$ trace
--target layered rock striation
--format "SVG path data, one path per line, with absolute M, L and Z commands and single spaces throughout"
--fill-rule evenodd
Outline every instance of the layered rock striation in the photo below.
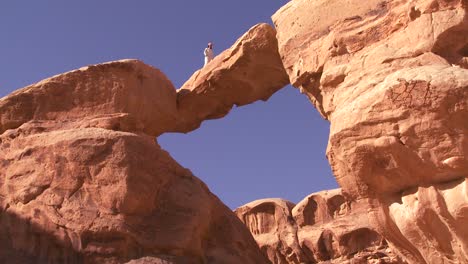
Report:
M 467 62 L 468 33 L 467 2 L 459 0 L 449 1 L 430 0 L 406 1 L 316 1 L 292 0 L 272 16 L 278 32 L 279 51 L 291 83 L 307 95 L 319 111 L 331 124 L 327 155 L 337 180 L 344 191 L 354 200 L 364 200 L 369 206 L 369 222 L 409 263 L 468 263 L 468 238 L 465 233 L 468 215 L 466 180 L 468 173 L 468 70 Z

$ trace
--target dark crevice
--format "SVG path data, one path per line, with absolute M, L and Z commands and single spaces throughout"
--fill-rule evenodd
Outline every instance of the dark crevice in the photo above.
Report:
M 319 260 L 326 261 L 335 258 L 336 253 L 334 247 L 333 249 L 333 245 L 336 240 L 335 236 L 333 232 L 327 229 L 322 232 L 322 233 L 319 239 L 318 244 L 318 250 L 317 255 L 319 255 Z
M 300 226 L 302 227 L 308 225 L 313 225 L 317 222 L 315 220 L 316 216 L 316 212 L 318 208 L 318 205 L 316 201 L 311 197 L 310 197 L 308 202 L 304 208 L 303 211 L 304 217 L 304 221 Z
M 404 146 L 406 146 L 406 144 L 402 141 L 400 136 L 397 136 L 396 138 L 398 142 L 399 143 Z
M 421 15 L 421 11 L 417 9 L 414 7 L 412 7 L 409 14 L 411 20 L 413 21 L 420 17 Z
M 467 44 L 463 46 L 458 52 L 459 55 L 463 57 L 468 57 L 468 43 L 465 43 Z

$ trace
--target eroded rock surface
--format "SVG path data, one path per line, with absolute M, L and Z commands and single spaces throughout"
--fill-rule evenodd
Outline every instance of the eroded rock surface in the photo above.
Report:
M 467 60 L 468 33 L 467 2 L 463 0 L 445 1 L 433 0 L 403 1 L 337 1 L 318 1 L 292 0 L 273 16 L 278 34 L 279 50 L 291 83 L 307 95 L 323 116 L 331 122 L 330 136 L 327 155 L 337 180 L 344 191 L 354 199 L 368 199 L 370 224 L 389 241 L 392 246 L 411 263 L 468 263 L 468 237 L 459 228 L 460 221 L 466 223 L 468 202 L 464 198 L 454 202 L 453 197 L 466 197 L 466 190 L 462 187 L 468 175 L 468 80 Z
M 279 199 L 265 199 L 252 202 L 235 210 L 236 214 L 247 226 L 262 250 L 272 263 L 284 264 L 289 263 L 319 263 L 323 262 L 334 263 L 403 263 L 402 259 L 397 256 L 388 246 L 385 240 L 376 230 L 372 228 L 367 215 L 367 203 L 352 201 L 342 194 L 340 189 L 311 194 L 296 205 L 290 202 Z
M 401 201 L 389 203 L 388 215 L 393 219 L 395 224 L 408 241 L 418 249 L 423 252 L 428 252 L 428 255 L 423 255 L 424 259 L 429 263 L 442 263 L 439 261 L 447 259 L 447 256 L 457 256 L 446 263 L 468 263 L 466 256 L 467 252 L 466 241 L 468 237 L 467 221 L 468 209 L 468 180 L 465 178 L 458 180 L 445 183 L 435 184 L 423 187 L 417 187 L 404 191 L 401 196 Z
M 291 211 L 294 206 L 291 202 L 281 199 L 264 199 L 251 202 L 235 210 L 237 215 L 250 230 L 262 251 L 272 263 L 301 263 L 307 260 L 299 245 L 297 237 L 297 228 L 291 215 Z
M 183 121 L 179 132 L 186 132 L 198 128 L 204 120 L 224 117 L 234 105 L 240 106 L 252 103 L 258 100 L 267 100 L 273 93 L 290 83 L 283 67 L 278 51 L 278 44 L 275 36 L 276 32 L 269 24 L 258 24 L 238 39 L 234 45 L 217 56 L 207 65 L 193 74 L 189 80 L 178 90 L 178 102 L 179 116 Z

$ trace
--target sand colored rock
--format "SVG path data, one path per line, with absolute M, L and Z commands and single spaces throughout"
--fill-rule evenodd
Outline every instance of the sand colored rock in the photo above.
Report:
M 390 1 L 384 5 L 382 1 L 369 1 L 361 5 L 350 0 L 345 13 L 326 23 L 318 18 L 311 19 L 300 15 L 309 10 L 318 14 L 326 14 L 337 8 L 331 4 L 340 1 L 293 1 L 273 16 L 277 25 L 281 52 L 292 83 L 302 89 L 314 102 L 323 115 L 331 121 L 329 157 L 339 180 L 347 191 L 354 194 L 359 192 L 359 186 L 353 186 L 355 176 L 344 172 L 343 166 L 337 164 L 342 158 L 333 159 L 333 153 L 343 153 L 360 148 L 344 145 L 364 142 L 368 138 L 377 149 L 380 142 L 385 147 L 393 142 L 402 141 L 401 151 L 418 147 L 424 142 L 424 148 L 433 149 L 434 155 L 439 156 L 437 148 L 430 143 L 443 141 L 423 137 L 434 136 L 431 131 L 438 127 L 437 134 L 446 134 L 452 131 L 466 132 L 466 122 L 460 122 L 466 113 L 466 102 L 467 71 L 459 65 L 452 66 L 446 58 L 436 54 L 439 46 L 457 46 L 463 52 L 462 47 L 468 43 L 468 39 L 463 39 L 456 45 L 453 38 L 445 39 L 446 35 L 455 34 L 466 36 L 464 29 L 468 31 L 465 8 L 460 1 L 452 1 L 443 5 L 429 4 L 422 1 L 409 3 Z M 417 157 L 409 162 L 416 168 L 406 173 L 407 167 L 393 164 L 400 172 L 368 180 L 376 192 L 393 192 L 418 183 L 433 181 L 424 177 L 437 178 L 435 182 L 451 179 L 451 175 L 439 176 L 435 168 L 445 166 L 442 161 L 456 157 L 463 160 L 464 154 L 455 150 L 451 153 L 425 163 L 422 159 Z M 379 26 L 377 32 L 371 21 L 382 22 L 396 17 L 401 19 L 388 22 L 390 28 Z M 327 34 L 305 39 L 323 27 L 330 29 Z M 356 160 L 351 160 L 347 166 L 364 167 L 370 171 L 374 168 L 361 164 Z M 305 44 L 318 45 L 327 51 L 318 51 L 308 48 L 301 49 Z M 337 42 L 342 43 L 342 54 L 331 52 Z M 406 140 L 412 137 L 418 137 L 418 141 L 408 146 Z M 421 12 L 419 17 L 412 19 L 408 12 Z M 431 128 L 425 128 L 424 120 L 431 121 Z M 297 29 L 288 25 L 293 22 L 302 26 Z M 370 162 L 378 157 L 367 159 L 361 156 L 360 160 Z M 453 142 L 464 142 L 454 134 Z M 420 158 L 431 154 L 417 153 Z M 356 32 L 364 36 L 354 39 Z M 385 171 L 375 171 L 377 175 L 385 174 Z M 377 33 L 367 35 L 368 31 Z M 401 155 L 408 159 L 410 155 Z M 346 182 L 346 177 L 353 178 Z M 408 177 L 409 172 L 415 176 Z M 367 177 L 373 174 L 364 173 Z
M 56 123 L 49 121 L 27 123 L 0 136 L 0 244 L 0 262 L 5 263 L 18 263 L 26 259 L 36 259 L 42 263 L 120 263 L 146 257 L 173 260 L 177 263 L 266 263 L 248 231 L 231 211 L 218 200 L 201 181 L 179 165 L 149 137 L 123 132 L 97 128 L 59 129 Z
M 370 225 L 367 211 L 368 205 L 362 202 L 350 201 L 342 194 L 340 189 L 311 194 L 296 205 L 290 202 L 279 199 L 265 199 L 252 202 L 235 210 L 236 214 L 247 226 L 262 250 L 272 263 L 276 264 L 285 263 L 319 263 L 323 262 L 334 263 L 405 263 L 398 256 L 389 249 L 385 239 Z
M 178 91 L 178 101 L 179 116 L 183 125 L 178 132 L 186 132 L 198 128 L 203 120 L 221 118 L 227 114 L 233 106 L 240 106 L 252 103 L 258 100 L 266 100 L 275 92 L 289 83 L 287 76 L 278 53 L 278 44 L 275 36 L 276 32 L 269 24 L 259 24 L 253 27 L 236 41 L 231 48 L 224 51 L 216 57 L 208 65 L 194 73 Z
M 456 184 L 465 181 L 468 174 L 468 72 L 467 68 L 468 26 L 466 1 L 319 1 L 292 0 L 273 16 L 276 27 L 280 53 L 291 83 L 308 96 L 322 115 L 331 122 L 330 136 L 327 155 L 337 180 L 344 191 L 354 199 L 363 199 L 368 201 L 371 226 L 386 238 L 393 248 L 410 263 L 463 263 L 467 261 L 467 249 L 468 239 L 453 222 L 467 217 L 465 199 L 454 202 L 453 197 L 464 197 L 465 191 Z M 450 211 L 431 208 L 430 204 L 453 205 Z M 447 195 L 439 195 L 441 186 L 447 186 Z M 425 202 L 409 203 L 414 197 L 421 197 Z
M 17 91 L 0 100 L 0 244 L 0 262 L 29 262 L 33 259 L 47 263 L 199 263 L 267 263 L 251 235 L 239 219 L 211 193 L 205 185 L 163 151 L 152 138 L 166 132 L 187 132 L 197 128 L 204 119 L 224 116 L 233 105 L 245 105 L 261 99 L 265 100 L 288 82 L 278 54 L 274 28 L 265 24 L 254 27 L 237 41 L 232 48 L 224 52 L 187 82 L 178 94 L 169 80 L 160 71 L 137 60 L 125 60 L 89 66 L 52 77 Z

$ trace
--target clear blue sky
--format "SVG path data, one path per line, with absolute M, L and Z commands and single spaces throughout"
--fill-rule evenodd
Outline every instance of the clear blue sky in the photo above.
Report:
M 208 41 L 213 41 L 216 54 L 230 47 L 234 41 L 256 23 L 265 22 L 271 23 L 270 16 L 288 0 L 266 1 L 239 0 L 235 1 L 206 0 L 200 1 L 174 0 L 168 1 L 141 0 L 135 1 L 107 0 L 88 0 L 72 1 L 54 0 L 30 1 L 17 0 L 0 2 L 0 98 L 17 89 L 45 78 L 86 65 L 127 58 L 137 58 L 162 70 L 178 88 L 203 64 L 202 51 Z M 232 208 L 260 198 L 279 197 L 296 202 L 313 192 L 337 187 L 325 156 L 329 125 L 299 91 L 289 86 L 274 95 L 268 102 L 261 102 L 235 109 L 226 118 L 204 122 L 200 129 L 188 134 L 165 134 L 157 140 L 177 160 L 205 182 L 216 195 Z

